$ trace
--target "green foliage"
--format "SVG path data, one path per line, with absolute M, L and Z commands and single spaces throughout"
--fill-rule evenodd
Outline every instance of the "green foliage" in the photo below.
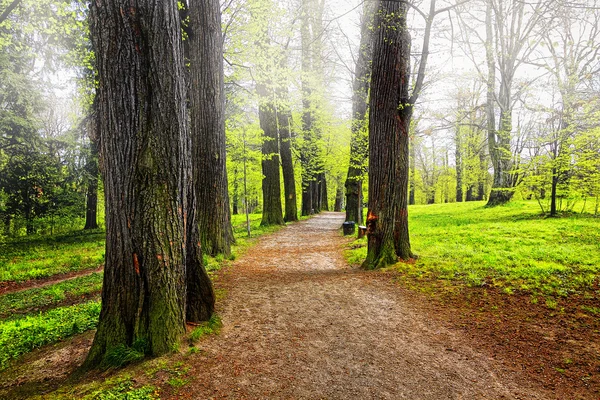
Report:
M 78 232 L 50 237 L 31 237 L 14 239 L 0 244 L 0 281 L 20 281 L 51 276 L 57 274 L 96 268 L 104 262 L 104 233 L 99 231 L 91 232 Z
M 71 306 L 56 308 L 46 312 L 17 319 L 0 322 L 0 370 L 6 369 L 10 360 L 15 358 L 22 354 L 47 344 L 52 343 L 96 327 L 100 311 L 100 303 L 96 301 Z
M 70 298 L 72 299 L 94 293 L 99 293 L 102 287 L 103 273 L 92 273 L 92 274 L 45 287 L 39 288 L 35 288 L 19 292 L 6 294 L 0 297 L 0 318 L 6 319 L 12 315 L 33 312 L 39 309 L 58 304 L 63 301 Z
M 540 217 L 536 202 L 515 201 L 504 206 L 489 209 L 481 202 L 460 203 L 409 207 L 412 247 L 419 256 L 414 264 L 398 263 L 394 268 L 418 279 L 438 279 L 462 282 L 470 286 L 495 286 L 511 291 L 520 290 L 547 295 L 562 296 L 590 288 L 597 281 L 600 270 L 600 220 L 585 215 L 558 219 Z M 366 252 L 366 243 L 364 239 L 353 244 L 348 256 L 354 261 L 364 259 Z

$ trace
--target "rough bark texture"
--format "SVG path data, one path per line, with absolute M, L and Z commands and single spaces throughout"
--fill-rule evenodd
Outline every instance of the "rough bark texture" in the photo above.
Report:
M 408 93 L 410 60 L 410 36 L 406 28 L 406 6 L 402 3 L 390 1 L 381 1 L 375 19 L 376 30 L 374 39 L 370 101 L 369 136 L 369 209 L 366 222 L 368 235 L 368 248 L 367 257 L 363 265 L 367 268 L 375 268 L 394 263 L 398 258 L 407 259 L 412 257 L 408 233 L 408 220 L 409 128 L 413 105 L 409 103 Z
M 194 162 L 198 172 L 194 182 L 198 203 L 198 217 L 199 229 L 203 251 L 209 255 L 223 254 L 227 256 L 231 254 L 231 244 L 234 240 L 231 223 L 226 164 L 225 125 L 225 108 L 222 35 L 220 6 L 218 0 L 192 2 L 189 12 L 190 20 L 190 114 Z
M 189 215 L 189 189 L 191 178 L 191 143 L 187 126 L 186 97 L 179 16 L 176 3 L 153 0 L 139 0 L 134 7 L 125 0 L 93 0 L 90 9 L 90 30 L 98 68 L 98 116 L 100 120 L 101 166 L 105 186 L 107 238 L 102 307 L 97 331 L 85 365 L 91 367 L 98 365 L 114 347 L 144 343 L 147 354 L 157 355 L 171 351 L 185 331 L 186 273 L 191 262 L 202 272 L 201 260 L 197 254 L 194 260 L 186 256 L 187 219 Z M 202 299 L 209 304 L 214 300 Z
M 366 163 L 368 154 L 367 115 L 368 97 L 371 74 L 371 64 L 372 54 L 374 3 L 365 3 L 361 26 L 361 38 L 358 57 L 356 64 L 353 85 L 352 112 L 352 133 L 350 147 L 350 162 L 345 185 L 346 189 L 346 221 L 354 221 L 359 224 L 363 224 L 362 195 L 362 184 L 366 170 Z
M 285 203 L 285 209 L 284 222 L 298 221 L 298 217 L 296 187 L 291 147 L 291 133 L 290 114 L 289 110 L 284 109 L 280 106 L 280 110 L 277 114 L 277 119 L 279 131 L 279 148 L 283 175 Z
M 276 109 L 274 104 L 268 100 L 274 97 L 269 95 L 269 90 L 265 84 L 257 84 L 257 90 L 260 99 L 259 112 L 260 127 L 263 131 L 262 158 L 262 168 L 263 178 L 262 182 L 263 204 L 263 209 L 261 225 L 265 226 L 272 225 L 284 225 L 282 210 L 280 179 L 280 170 L 277 125 Z

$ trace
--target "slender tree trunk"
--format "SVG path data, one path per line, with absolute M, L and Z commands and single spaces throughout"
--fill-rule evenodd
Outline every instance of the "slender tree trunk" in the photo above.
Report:
M 463 174 L 462 151 L 462 140 L 460 130 L 460 126 L 461 125 L 457 124 L 455 138 L 455 148 L 456 178 L 456 202 L 463 202 Z
M 376 28 L 373 50 L 369 128 L 369 209 L 367 217 L 368 249 L 364 267 L 372 269 L 396 262 L 397 258 L 408 259 L 412 257 L 408 232 L 408 218 L 409 130 L 413 104 L 410 104 L 408 94 L 410 59 L 410 38 L 406 26 L 406 6 L 403 2 L 381 1 L 375 19 Z
M 325 172 L 323 172 L 319 174 L 319 200 L 320 204 L 319 211 L 329 211 L 328 194 L 326 175 Z
M 97 366 L 114 347 L 144 343 L 147 354 L 158 355 L 171 351 L 185 331 L 185 309 L 198 306 L 185 301 L 190 295 L 185 285 L 191 271 L 203 272 L 198 237 L 190 237 L 188 219 L 194 220 L 191 185 L 191 142 L 187 125 L 186 96 L 180 22 L 176 3 L 153 0 L 138 0 L 135 7 L 123 0 L 92 0 L 90 10 L 90 31 L 98 69 L 98 106 L 101 164 L 106 200 L 106 256 L 101 314 L 95 338 L 85 363 L 86 368 Z M 204 274 L 210 293 L 199 299 L 204 305 L 205 317 L 212 313 L 214 298 L 208 277 Z M 196 256 L 187 255 L 189 246 L 195 248 Z
M 409 149 L 410 155 L 409 153 L 410 165 L 410 178 L 409 199 L 409 205 L 415 205 L 415 199 L 416 177 L 416 160 L 415 147 L 416 147 L 414 134 L 412 138 L 412 143 L 409 144 Z
M 280 179 L 280 169 L 277 127 L 276 107 L 270 99 L 274 98 L 270 94 L 271 92 L 265 84 L 257 84 L 257 89 L 261 103 L 259 106 L 259 114 L 260 126 L 264 133 L 262 148 L 262 168 L 263 178 L 262 182 L 263 204 L 263 211 L 261 225 L 265 226 L 272 225 L 284 225 L 282 210 Z
M 198 168 L 198 179 L 194 181 L 198 205 L 198 220 L 202 247 L 205 253 L 212 255 L 221 254 L 228 256 L 231 252 L 231 244 L 234 240 L 231 223 L 226 164 L 225 127 L 224 109 L 225 105 L 222 38 L 220 4 L 218 0 L 192 2 L 189 12 L 190 18 L 190 115 L 194 160 Z
M 298 217 L 295 179 L 291 148 L 291 132 L 290 115 L 289 111 L 285 109 L 281 109 L 277 115 L 279 131 L 279 144 L 284 184 L 285 206 L 285 211 L 284 222 L 298 221 Z
M 344 187 L 341 183 L 341 177 L 338 177 L 337 181 L 336 194 L 334 206 L 334 211 L 337 212 L 341 212 L 343 207 L 344 195 Z M 359 221 L 354 221 L 357 222 Z
M 355 69 L 353 85 L 352 112 L 352 133 L 350 147 L 350 160 L 346 183 L 346 221 L 354 221 L 362 225 L 362 183 L 366 168 L 366 162 L 368 154 L 367 116 L 368 94 L 370 85 L 373 32 L 374 3 L 365 3 L 361 26 L 361 38 L 358 57 Z
M 237 166 L 234 170 L 233 194 L 232 205 L 232 211 L 233 215 L 238 215 L 239 213 L 239 198 L 240 200 L 239 192 L 238 171 Z
M 86 164 L 86 170 L 88 177 L 88 184 L 86 198 L 86 216 L 84 230 L 97 229 L 98 227 L 97 217 L 98 197 L 98 179 L 99 175 L 98 158 L 98 147 L 95 139 L 90 138 L 90 151 L 89 158 Z M 95 117 L 94 120 L 98 120 Z

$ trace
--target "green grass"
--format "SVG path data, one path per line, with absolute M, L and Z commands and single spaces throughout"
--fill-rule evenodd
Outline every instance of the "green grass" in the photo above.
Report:
M 506 205 L 487 209 L 484 202 L 456 203 L 421 206 L 411 206 L 408 211 L 412 250 L 419 256 L 415 264 L 398 263 L 395 267 L 411 276 L 459 281 L 471 286 L 482 286 L 489 285 L 503 288 L 507 293 L 517 290 L 563 296 L 592 286 L 600 271 L 600 219 L 585 215 L 573 215 L 561 218 L 546 218 L 540 215 L 540 210 L 535 202 L 515 201 Z M 363 238 L 352 245 L 355 249 L 349 251 L 349 260 L 354 263 L 362 262 L 366 254 L 366 242 Z
M 26 237 L 0 243 L 0 281 L 25 281 L 31 279 L 43 278 L 58 274 L 96 268 L 104 262 L 104 255 L 105 233 L 100 231 L 91 232 L 76 232 L 68 234 L 48 237 Z
M 4 319 L 21 314 L 27 313 L 58 304 L 69 298 L 73 298 L 80 297 L 99 292 L 102 286 L 103 274 L 100 272 L 76 278 L 56 284 L 40 288 L 35 288 L 19 292 L 7 294 L 0 297 L 0 319 Z
M 218 334 L 222 326 L 221 320 L 219 316 L 215 314 L 213 314 L 210 319 L 210 320 L 201 324 L 193 330 L 190 336 L 190 340 L 193 342 L 197 341 L 203 336 L 213 334 Z
M 4 321 L 0 322 L 0 370 L 6 369 L 10 360 L 41 346 L 58 341 L 96 327 L 100 311 L 100 304 L 97 300 L 72 306 L 56 308 L 36 315 L 29 315 L 20 319 Z

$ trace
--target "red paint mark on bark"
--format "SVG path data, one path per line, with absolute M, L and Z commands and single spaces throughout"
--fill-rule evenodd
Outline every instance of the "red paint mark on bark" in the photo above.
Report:
M 139 264 L 138 257 L 136 253 L 133 253 L 133 261 L 135 270 L 137 275 L 139 276 L 140 274 Z
M 375 232 L 378 218 L 371 210 L 369 210 L 367 216 L 366 224 L 367 226 L 367 234 L 371 234 Z
M 403 209 L 401 210 L 400 211 L 400 216 L 403 217 L 408 217 L 408 211 L 407 209 Z
M 161 261 L 163 260 L 163 256 L 161 254 L 157 254 L 157 258 L 160 262 Z

